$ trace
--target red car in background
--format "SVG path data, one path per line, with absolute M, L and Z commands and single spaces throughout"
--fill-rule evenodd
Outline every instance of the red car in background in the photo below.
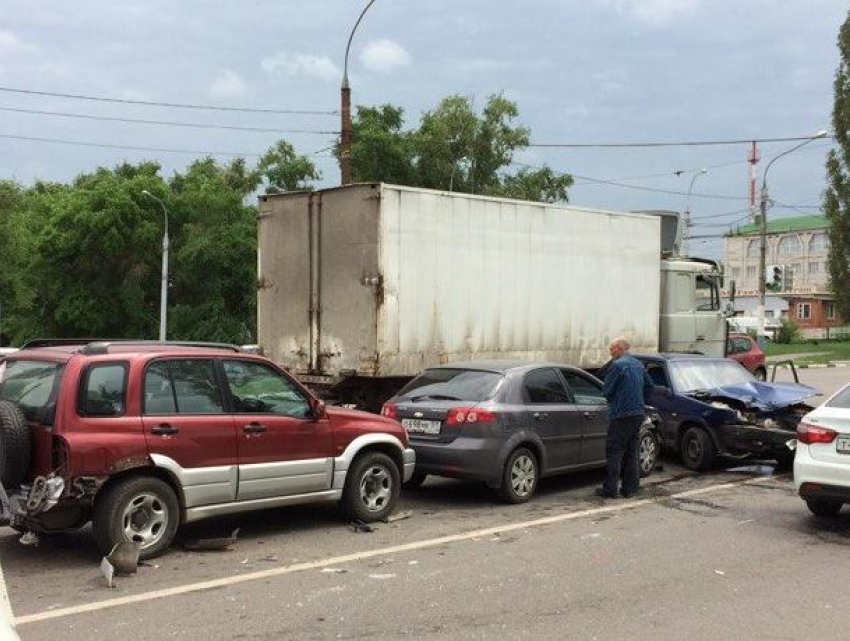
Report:
M 767 372 L 765 362 L 765 354 L 759 347 L 754 338 L 746 334 L 728 334 L 726 353 L 728 357 L 737 361 L 753 374 L 758 380 L 766 381 Z

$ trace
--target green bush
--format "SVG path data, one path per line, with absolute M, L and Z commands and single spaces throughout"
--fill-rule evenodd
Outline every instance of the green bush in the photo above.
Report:
M 781 325 L 775 336 L 775 342 L 782 344 L 789 344 L 800 338 L 800 328 L 794 321 L 787 318 L 781 318 Z

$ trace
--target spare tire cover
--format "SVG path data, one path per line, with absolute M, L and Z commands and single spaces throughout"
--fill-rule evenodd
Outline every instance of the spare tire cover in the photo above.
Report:
M 0 401 L 0 480 L 5 488 L 17 487 L 25 478 L 30 466 L 31 446 L 31 433 L 20 407 L 15 403 L 8 401 Z

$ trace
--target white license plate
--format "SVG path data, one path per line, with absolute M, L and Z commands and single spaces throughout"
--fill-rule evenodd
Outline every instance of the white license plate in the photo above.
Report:
M 416 433 L 432 435 L 439 434 L 441 427 L 441 421 L 414 419 L 405 419 L 400 420 L 403 426 L 409 433 Z
M 846 454 L 850 454 L 850 436 L 841 435 L 843 436 L 838 436 L 836 443 L 836 449 L 838 453 Z

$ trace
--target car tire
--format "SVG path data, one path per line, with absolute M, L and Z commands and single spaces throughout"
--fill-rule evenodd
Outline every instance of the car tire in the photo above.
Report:
M 642 429 L 639 436 L 638 453 L 638 458 L 640 470 L 640 474 L 641 478 L 649 476 L 656 467 L 660 451 L 660 440 L 658 436 L 654 431 L 647 429 Z
M 756 379 L 760 381 L 765 382 L 767 378 L 767 373 L 765 368 L 759 367 L 753 373 Z
M 29 471 L 31 451 L 31 433 L 24 416 L 19 406 L 11 401 L 0 401 L 0 480 L 5 488 L 9 489 L 18 487 Z
M 165 551 L 173 541 L 179 525 L 180 507 L 175 492 L 166 482 L 154 477 L 133 477 L 119 482 L 109 487 L 96 499 L 92 521 L 93 534 L 102 553 L 107 556 L 117 543 L 136 540 L 142 543 L 139 559 L 148 559 L 156 557 Z
M 536 490 L 539 478 L 539 468 L 536 455 L 529 449 L 525 447 L 519 447 L 509 454 L 503 469 L 501 484 L 497 491 L 499 498 L 505 502 L 515 504 L 527 502 L 533 495 Z
M 703 428 L 697 427 L 692 427 L 684 433 L 681 442 L 680 451 L 684 465 L 689 469 L 695 471 L 704 471 L 710 469 L 714 464 L 716 456 L 716 449 L 710 436 Z
M 401 484 L 399 469 L 391 457 L 382 452 L 370 451 L 357 457 L 349 470 L 341 503 L 342 510 L 349 518 L 366 522 L 372 522 L 384 519 L 392 512 L 397 503 Z
M 406 490 L 415 490 L 420 489 L 427 477 L 426 473 L 414 471 L 414 472 L 410 479 L 402 484 L 402 488 Z
M 814 515 L 822 517 L 833 517 L 838 515 L 842 508 L 843 504 L 840 502 L 812 499 L 806 501 L 808 508 Z

